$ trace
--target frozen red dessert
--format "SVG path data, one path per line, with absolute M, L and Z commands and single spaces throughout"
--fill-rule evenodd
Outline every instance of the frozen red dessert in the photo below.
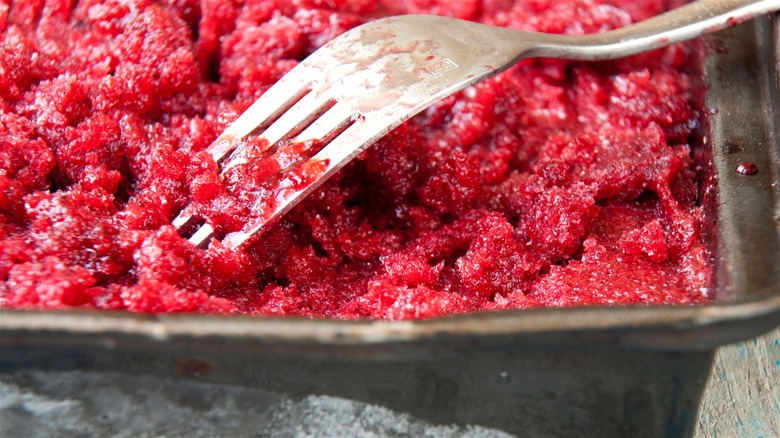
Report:
M 403 0 L 14 0 L 0 4 L 0 304 L 4 308 L 93 308 L 153 312 L 186 311 L 361 318 L 410 319 L 473 311 L 552 306 L 705 303 L 712 275 L 710 255 L 702 237 L 703 223 L 696 155 L 702 88 L 698 51 L 685 44 L 618 61 L 591 63 L 532 59 L 441 102 L 394 130 L 326 183 L 249 248 L 234 253 L 216 241 L 203 251 L 179 236 L 169 222 L 190 202 L 222 232 L 240 229 L 269 169 L 248 167 L 239 178 L 223 178 L 203 150 L 241 112 L 300 60 L 344 31 L 379 16 L 409 13 L 443 14 L 517 29 L 570 34 L 601 32 L 647 18 L 681 3 L 673 0 Z

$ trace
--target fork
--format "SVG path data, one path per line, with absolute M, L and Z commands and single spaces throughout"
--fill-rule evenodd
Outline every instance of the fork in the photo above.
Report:
M 523 58 L 540 57 L 580 60 L 609 60 L 660 48 L 719 30 L 780 9 L 780 0 L 699 0 L 644 21 L 602 33 L 577 36 L 524 32 L 445 17 L 422 15 L 397 16 L 373 21 L 346 32 L 313 53 L 278 81 L 231 124 L 206 150 L 220 166 L 222 175 L 254 160 L 271 160 L 280 172 L 271 190 L 265 190 L 250 210 L 250 219 L 240 231 L 227 233 L 221 241 L 224 246 L 235 250 L 253 243 L 264 231 L 348 162 L 391 130 L 432 104 L 477 82 L 503 71 Z M 207 247 L 216 233 L 212 225 L 201 219 L 191 203 L 171 223 L 185 237 L 192 231 L 189 241 L 201 248 Z

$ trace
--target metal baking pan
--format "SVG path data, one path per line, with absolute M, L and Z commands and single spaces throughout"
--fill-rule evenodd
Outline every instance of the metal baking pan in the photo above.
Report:
M 780 324 L 780 104 L 780 52 L 777 17 L 764 17 L 714 35 L 707 40 L 706 75 L 709 134 L 704 141 L 710 146 L 712 175 L 717 184 L 707 205 L 712 214 L 717 258 L 717 296 L 715 304 L 691 307 L 643 307 L 548 309 L 474 314 L 419 321 L 388 322 L 189 315 L 142 315 L 119 312 L 92 312 L 0 311 L 0 374 L 33 369 L 64 370 L 105 370 L 194 378 L 259 387 L 297 398 L 311 393 L 339 396 L 385 406 L 434 423 L 476 424 L 523 435 L 584 436 L 683 436 L 692 434 L 716 347 L 756 336 Z M 757 166 L 758 172 L 747 176 L 736 171 L 738 164 L 749 161 Z

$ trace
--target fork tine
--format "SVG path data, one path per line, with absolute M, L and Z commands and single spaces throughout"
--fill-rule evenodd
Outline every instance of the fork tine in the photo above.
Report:
M 311 67 L 300 63 L 286 75 L 270 88 L 225 129 L 216 141 L 209 146 L 208 150 L 215 162 L 219 163 L 227 157 L 237 146 L 237 141 L 259 129 L 265 129 L 298 102 L 312 89 Z
M 288 142 L 281 142 L 271 157 L 277 162 L 282 173 L 294 166 L 307 160 L 349 127 L 360 116 L 353 109 L 351 104 L 339 102 L 318 118 L 300 134 Z
M 294 136 L 335 105 L 335 100 L 319 97 L 316 91 L 311 91 L 290 108 L 260 134 L 259 138 L 267 141 L 270 148 L 281 140 L 286 138 L 290 138 Z M 222 166 L 222 171 L 226 172 L 230 169 L 238 165 L 246 163 L 256 157 L 247 156 L 245 148 L 238 148 L 226 161 Z
M 300 186 L 292 190 L 280 192 L 277 196 L 273 212 L 269 215 L 255 219 L 256 223 L 246 230 L 227 234 L 221 242 L 229 248 L 236 249 L 242 246 L 254 236 L 259 234 L 262 230 L 274 223 L 329 178 L 333 174 L 340 169 L 355 156 L 358 155 L 386 132 L 388 128 L 382 121 L 370 127 L 363 118 L 359 118 L 350 126 L 310 159 L 297 164 L 304 165 L 308 162 L 312 163 L 321 162 L 326 163 L 321 176 L 305 182 Z M 262 200 L 257 201 L 253 210 L 260 204 Z M 361 144 L 360 148 L 355 148 L 354 144 Z
M 186 209 L 181 210 L 177 216 L 172 222 L 172 226 L 178 231 L 189 226 L 195 218 L 188 209 L 184 208 Z
M 188 240 L 192 243 L 198 248 L 202 249 L 207 247 L 211 240 L 214 234 L 214 230 L 210 224 L 206 223 L 197 229 L 197 230 Z
M 360 116 L 359 112 L 355 110 L 351 102 L 338 102 L 293 139 L 296 143 L 316 142 L 322 145 L 329 143 L 350 126 Z
M 269 126 L 260 136 L 267 140 L 270 144 L 274 144 L 285 138 L 290 138 L 296 135 L 304 129 L 313 121 L 335 105 L 336 101 L 329 97 L 317 96 L 317 91 L 313 90 L 286 112 L 276 121 Z
M 208 147 L 207 151 L 217 163 L 221 163 L 230 155 L 231 162 L 235 157 L 240 157 L 242 150 L 240 140 L 258 130 L 266 129 L 298 103 L 311 91 L 314 81 L 310 78 L 316 78 L 315 69 L 305 64 L 299 64 L 284 76 L 270 88 L 225 129 L 219 137 Z M 172 222 L 172 226 L 180 233 L 195 226 L 198 220 L 197 216 L 188 208 L 184 208 Z M 205 223 L 199 227 L 188 240 L 200 248 L 206 247 L 214 234 L 214 230 L 209 223 Z M 221 174 L 225 171 L 225 167 L 221 166 Z

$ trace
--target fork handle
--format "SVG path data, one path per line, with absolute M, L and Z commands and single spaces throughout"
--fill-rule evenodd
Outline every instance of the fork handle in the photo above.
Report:
M 540 45 L 521 56 L 532 56 L 582 60 L 603 60 L 619 58 L 643 52 L 651 48 L 660 48 L 739 24 L 754 17 L 774 11 L 780 10 L 780 0 L 698 0 L 649 19 L 621 28 L 601 33 L 580 36 L 558 35 L 550 39 L 545 38 L 539 41 Z M 576 45 L 576 49 L 572 50 L 571 45 Z

